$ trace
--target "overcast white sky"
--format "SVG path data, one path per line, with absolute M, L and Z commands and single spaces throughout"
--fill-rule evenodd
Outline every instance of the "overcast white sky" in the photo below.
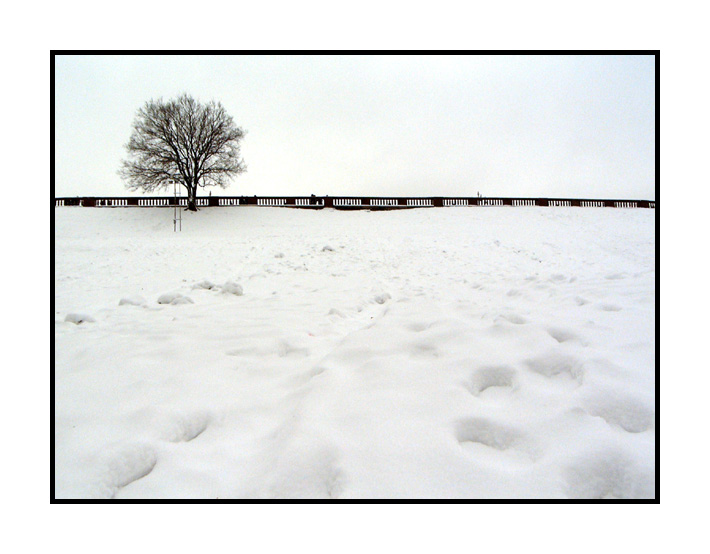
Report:
M 57 56 L 55 88 L 56 196 L 130 195 L 117 173 L 137 109 L 149 99 L 170 98 L 185 92 L 202 101 L 219 100 L 247 134 L 241 149 L 249 171 L 234 180 L 227 190 L 211 188 L 213 194 L 244 195 L 459 195 L 619 198 L 654 199 L 655 76 L 653 56 L 121 56 Z

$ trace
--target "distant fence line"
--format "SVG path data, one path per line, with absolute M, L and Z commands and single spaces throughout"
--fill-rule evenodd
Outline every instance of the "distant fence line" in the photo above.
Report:
M 550 198 L 456 197 L 382 197 L 298 196 L 210 196 L 196 198 L 197 207 L 240 206 L 258 206 L 304 208 L 308 209 L 329 208 L 352 210 L 353 209 L 368 209 L 375 210 L 409 208 L 469 206 L 521 206 L 586 207 L 645 208 L 656 208 L 656 201 L 640 200 L 611 200 L 589 199 Z M 162 196 L 160 197 L 63 197 L 55 198 L 55 206 L 110 207 L 162 207 L 187 206 L 187 197 Z

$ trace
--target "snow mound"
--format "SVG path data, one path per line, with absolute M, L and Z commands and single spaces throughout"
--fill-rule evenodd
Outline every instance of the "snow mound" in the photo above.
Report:
M 171 301 L 170 304 L 173 305 L 193 304 L 194 302 L 191 298 L 184 296 L 179 296 Z
M 231 281 L 227 281 L 221 288 L 221 292 L 224 294 L 231 294 L 237 296 L 243 296 L 243 287 L 240 285 Z
M 168 304 L 175 305 L 186 304 L 190 304 L 194 303 L 192 299 L 183 295 L 179 293 L 165 293 L 158 298 L 157 301 L 158 304 Z
M 193 289 L 201 289 L 212 290 L 217 288 L 217 286 L 213 283 L 208 280 L 204 280 L 198 283 L 197 283 L 192 286 Z
M 70 313 L 65 318 L 65 322 L 73 323 L 78 325 L 87 322 L 95 322 L 95 319 L 90 316 L 84 314 Z
M 136 295 L 133 296 L 121 298 L 119 302 L 119 306 L 125 305 L 144 306 L 148 303 L 146 301 L 143 297 Z

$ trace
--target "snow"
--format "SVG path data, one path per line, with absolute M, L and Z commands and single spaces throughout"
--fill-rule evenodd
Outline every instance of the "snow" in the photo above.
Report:
M 232 294 L 236 296 L 243 296 L 243 287 L 236 283 L 230 282 L 232 281 L 227 281 L 221 288 L 221 292 L 224 294 Z
M 94 322 L 95 320 L 90 316 L 82 314 L 71 313 L 66 315 L 64 321 L 78 325 L 87 322 Z
M 183 213 L 183 231 L 174 234 L 171 209 L 55 209 L 55 470 L 56 498 L 653 498 L 655 487 L 655 210 L 527 207 L 451 208 L 377 212 L 256 208 L 213 208 Z
M 119 302 L 119 306 L 126 305 L 142 306 L 146 306 L 147 302 L 146 299 L 139 295 L 134 295 L 122 298 Z
M 175 305 L 182 304 L 195 303 L 190 297 L 185 296 L 178 292 L 172 292 L 163 294 L 157 299 L 157 304 L 170 304 Z

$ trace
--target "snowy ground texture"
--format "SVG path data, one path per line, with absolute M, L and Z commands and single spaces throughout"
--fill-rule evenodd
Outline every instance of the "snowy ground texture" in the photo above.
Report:
M 654 210 L 574 208 L 452 208 L 378 212 L 255 208 L 206 208 L 196 214 L 183 213 L 183 232 L 173 233 L 171 209 L 55 209 L 55 386 L 56 498 L 325 498 L 653 498 L 655 486 Z

